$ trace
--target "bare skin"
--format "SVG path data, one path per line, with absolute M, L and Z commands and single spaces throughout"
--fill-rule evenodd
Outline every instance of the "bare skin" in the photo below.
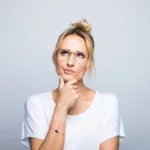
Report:
M 77 115 L 84 112 L 85 111 L 86 111 L 93 101 L 93 99 L 95 95 L 95 91 L 88 88 L 87 87 L 87 91 L 85 95 L 84 93 L 83 96 L 77 99 L 74 105 L 69 109 L 68 110 L 67 114 L 70 115 Z M 54 99 L 55 104 L 57 103 L 58 91 L 58 89 L 56 89 L 52 91 L 53 101 Z
M 57 59 L 56 70 L 57 74 L 62 76 L 64 83 L 72 79 L 76 79 L 78 81 L 77 86 L 78 91 L 80 94 L 73 106 L 68 110 L 68 114 L 73 115 L 79 114 L 85 111 L 89 106 L 92 102 L 93 98 L 95 94 L 95 91 L 85 86 L 84 81 L 83 83 L 83 78 L 85 74 L 88 61 L 85 61 L 87 62 L 81 64 L 81 63 L 76 62 L 75 57 L 73 54 L 65 61 L 64 61 Z M 60 47 L 60 49 L 64 49 L 71 50 L 71 52 L 75 52 L 78 51 L 82 52 L 87 55 L 88 55 L 88 53 L 86 45 L 84 39 L 76 35 L 68 35 L 63 41 Z M 52 92 L 52 93 L 55 103 L 57 103 L 57 96 L 59 95 L 58 88 Z M 74 71 L 76 73 L 67 73 L 63 70 L 65 69 L 70 69 Z

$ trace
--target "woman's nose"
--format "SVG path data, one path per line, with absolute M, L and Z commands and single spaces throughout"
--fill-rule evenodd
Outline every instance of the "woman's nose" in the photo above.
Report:
M 67 63 L 69 66 L 73 66 L 75 63 L 75 58 L 74 54 L 70 55 L 68 58 Z

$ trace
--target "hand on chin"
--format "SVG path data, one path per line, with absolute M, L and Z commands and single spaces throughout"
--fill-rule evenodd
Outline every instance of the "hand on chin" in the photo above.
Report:
M 66 82 L 70 80 L 74 79 L 74 77 L 70 75 L 64 75 L 66 74 L 62 75 L 63 80 Z

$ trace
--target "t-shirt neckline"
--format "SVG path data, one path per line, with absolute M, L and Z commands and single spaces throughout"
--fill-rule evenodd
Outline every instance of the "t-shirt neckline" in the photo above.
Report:
M 79 114 L 75 115 L 71 115 L 67 114 L 67 117 L 70 118 L 76 118 L 81 117 L 89 113 L 89 112 L 92 108 L 96 100 L 97 94 L 98 94 L 97 90 L 95 90 L 95 94 L 92 102 L 88 108 L 83 112 Z M 52 102 L 54 106 L 56 105 L 53 99 L 52 95 L 52 91 L 50 91 L 50 95 Z

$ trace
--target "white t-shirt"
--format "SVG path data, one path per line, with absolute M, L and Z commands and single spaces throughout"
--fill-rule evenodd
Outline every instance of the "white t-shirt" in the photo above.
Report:
M 120 114 L 119 109 L 119 102 L 117 98 L 114 94 L 110 93 L 101 93 L 97 91 L 92 102 L 92 103 L 86 111 L 77 115 L 67 115 L 66 125 L 65 136 L 64 150 L 99 150 L 100 143 L 111 138 L 116 136 L 120 136 L 120 141 L 125 138 L 124 128 Z M 30 146 L 29 141 L 29 137 L 32 137 L 44 140 L 48 131 L 53 114 L 55 106 L 54 100 L 52 98 L 52 91 L 48 92 L 45 92 L 37 94 L 33 94 L 29 96 L 29 97 L 26 101 L 24 111 L 24 118 L 22 126 L 22 133 L 21 142 L 25 145 L 29 147 Z

